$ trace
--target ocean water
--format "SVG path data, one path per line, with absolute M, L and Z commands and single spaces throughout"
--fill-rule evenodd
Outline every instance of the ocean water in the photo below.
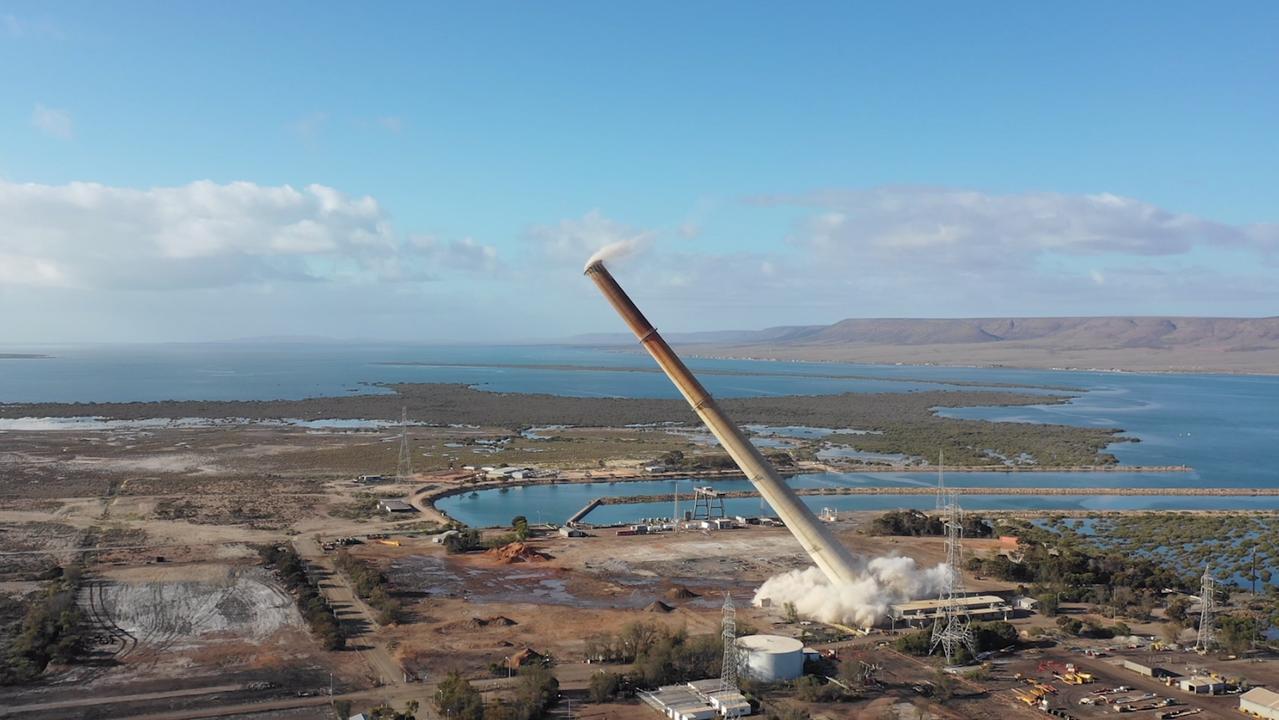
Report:
M 372 383 L 424 382 L 466 384 L 497 392 L 532 392 L 583 397 L 632 397 L 675 398 L 679 395 L 646 355 L 564 346 L 500 346 L 328 345 L 164 345 L 5 349 L 0 352 L 42 352 L 52 358 L 0 360 L 0 402 L 116 402 L 176 400 L 266 400 L 386 392 Z M 975 389 L 947 382 L 988 382 L 980 378 L 933 378 L 888 372 L 882 367 L 708 360 L 692 360 L 690 366 L 716 372 L 701 378 L 712 392 L 723 397 L 860 392 L 902 392 L 939 389 Z M 1022 391 L 1052 395 L 1060 392 L 1031 387 Z M 569 365 L 588 367 L 586 371 L 562 369 Z
M 654 372 L 630 372 L 627 368 L 653 369 L 651 360 L 637 353 L 562 346 L 433 346 L 398 344 L 225 344 L 19 348 L 0 346 L 0 352 L 42 352 L 55 357 L 36 360 L 0 360 L 0 402 L 281 399 L 386 391 L 371 382 L 461 382 L 491 391 L 536 392 L 574 396 L 679 397 L 665 377 Z M 1123 428 L 1138 443 L 1117 443 L 1110 449 L 1126 464 L 1189 465 L 1195 472 L 1158 479 L 1158 483 L 1233 486 L 1279 486 L 1279 376 L 1186 375 L 750 361 L 688 358 L 692 369 L 715 372 L 701 377 L 712 392 L 724 397 L 855 392 L 902 392 L 974 389 L 950 383 L 975 383 L 987 387 L 1010 385 L 1049 395 L 1044 386 L 1074 388 L 1079 397 L 1064 405 L 941 409 L 943 415 L 1001 421 L 1042 422 Z M 1113 485 L 1155 481 L 1150 477 L 1032 475 L 1013 476 L 1019 483 L 1043 486 L 1067 483 Z M 560 369 L 560 365 L 589 366 L 589 371 Z M 1207 504 L 1206 498 L 1185 498 L 1177 501 Z

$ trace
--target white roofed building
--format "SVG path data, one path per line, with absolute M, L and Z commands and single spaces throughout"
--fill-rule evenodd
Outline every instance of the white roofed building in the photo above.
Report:
M 1248 715 L 1269 720 L 1279 720 L 1279 694 L 1266 688 L 1254 688 L 1240 696 L 1239 705 L 1239 710 Z

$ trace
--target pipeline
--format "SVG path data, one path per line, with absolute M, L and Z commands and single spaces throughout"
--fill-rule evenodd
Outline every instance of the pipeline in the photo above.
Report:
M 607 270 L 602 261 L 593 261 L 585 271 L 703 422 L 829 580 L 835 584 L 854 582 L 857 578 L 856 564 L 851 555 L 815 516 L 739 429 L 724 413 L 711 396 L 660 335 Z

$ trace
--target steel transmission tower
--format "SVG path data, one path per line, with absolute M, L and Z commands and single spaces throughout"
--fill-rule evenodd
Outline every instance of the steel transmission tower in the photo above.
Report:
M 976 651 L 967 610 L 959 600 L 965 596 L 962 572 L 962 550 L 963 516 L 957 493 L 945 491 L 939 463 L 938 507 L 942 511 L 946 541 L 946 572 L 939 595 L 940 613 L 935 621 L 931 638 L 930 655 L 941 645 L 948 664 L 952 663 L 955 652 L 961 646 L 965 647 L 975 659 Z
M 723 645 L 723 654 L 721 674 L 721 692 L 727 691 L 738 692 L 738 680 L 739 662 L 735 640 L 736 636 L 735 607 L 730 593 L 726 592 L 723 608 L 722 633 Z
M 397 472 L 397 480 L 402 482 L 408 480 L 412 474 L 412 459 L 408 436 L 407 409 L 402 407 L 401 432 Z
M 1201 602 L 1201 609 L 1196 648 L 1199 653 L 1207 653 L 1216 643 L 1214 626 L 1215 600 L 1215 581 L 1210 573 L 1210 564 L 1206 564 L 1204 573 L 1202 577 L 1200 594 Z

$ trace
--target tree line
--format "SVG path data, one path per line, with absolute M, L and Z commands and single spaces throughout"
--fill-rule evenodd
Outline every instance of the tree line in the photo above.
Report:
M 945 534 L 944 518 L 939 515 L 929 515 L 917 509 L 890 511 L 876 517 L 871 523 L 871 533 L 879 535 L 906 536 L 939 536 Z M 993 526 L 983 518 L 973 515 L 965 515 L 963 522 L 963 537 L 986 538 L 993 536 L 995 531 Z
M 441 681 L 437 688 L 434 699 L 437 715 L 454 720 L 538 720 L 546 715 L 547 710 L 559 700 L 559 684 L 553 673 L 544 667 L 530 666 L 520 668 L 513 697 L 485 704 L 479 691 L 457 672 L 452 672 Z
M 392 595 L 388 577 L 370 563 L 357 559 L 345 549 L 340 549 L 335 557 L 335 567 L 347 577 L 355 594 L 375 610 L 377 623 L 385 625 L 403 621 L 405 612 L 401 601 Z
M 346 637 L 334 610 L 320 591 L 317 581 L 307 572 L 305 563 L 292 547 L 269 545 L 258 547 L 259 554 L 265 565 L 275 570 L 286 587 L 295 595 L 297 606 L 312 632 L 322 643 L 327 650 L 340 650 L 346 647 Z

